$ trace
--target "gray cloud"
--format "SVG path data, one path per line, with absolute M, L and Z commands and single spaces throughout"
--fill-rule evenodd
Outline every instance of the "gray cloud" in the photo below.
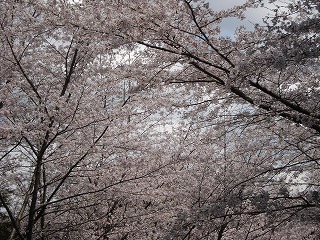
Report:
M 246 27 L 246 29 L 251 30 L 253 29 L 256 23 L 261 24 L 263 23 L 262 19 L 267 15 L 273 13 L 267 8 L 272 8 L 273 5 L 269 4 L 268 0 L 264 0 L 266 8 L 263 8 L 249 9 L 246 14 L 246 19 L 242 21 L 236 18 L 230 18 L 226 19 L 222 22 L 221 29 L 221 35 L 226 36 L 232 37 L 236 28 L 240 27 L 242 25 Z M 240 5 L 246 2 L 245 0 L 209 0 L 209 5 L 213 10 L 218 11 L 230 8 L 236 5 Z

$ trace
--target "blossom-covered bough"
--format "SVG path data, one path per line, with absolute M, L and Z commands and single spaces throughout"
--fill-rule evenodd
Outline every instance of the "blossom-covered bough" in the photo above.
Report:
M 238 30 L 233 40 L 221 37 L 219 25 L 227 17 L 244 18 L 246 8 L 261 7 L 261 1 L 250 0 L 240 6 L 217 12 L 204 1 L 115 1 L 23 1 L 0 1 L 0 84 L 1 120 L 0 124 L 1 168 L 0 206 L 4 213 L 1 226 L 10 232 L 6 239 L 265 239 L 314 239 L 319 237 L 319 133 L 320 129 L 319 88 L 319 4 L 317 0 L 291 1 L 282 7 L 278 1 L 274 1 L 274 10 L 263 26 L 258 26 L 252 31 Z

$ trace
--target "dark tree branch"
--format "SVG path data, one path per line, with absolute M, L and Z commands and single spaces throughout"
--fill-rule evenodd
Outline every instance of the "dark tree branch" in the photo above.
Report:
M 63 84 L 63 88 L 61 92 L 60 96 L 63 96 L 65 93 L 70 82 L 71 78 L 71 76 L 74 70 L 76 65 L 76 61 L 78 50 L 79 49 L 75 49 L 75 50 L 72 60 L 71 65 L 69 71 L 67 70 L 66 69 L 67 73 L 64 85 Z
M 3 205 L 7 212 L 9 216 L 11 222 L 19 238 L 19 239 L 24 240 L 24 237 L 22 235 L 20 231 L 20 229 L 16 220 L 11 211 L 9 207 L 5 201 L 0 191 L 0 201 L 2 205 Z
M 37 157 L 36 166 L 34 172 L 34 181 L 32 194 L 30 207 L 29 212 L 27 229 L 26 234 L 26 239 L 28 240 L 32 240 L 33 236 L 33 228 L 35 221 L 34 216 L 35 218 L 36 213 L 35 211 L 38 198 L 38 193 L 40 184 L 41 176 L 41 170 L 43 158 L 45 152 L 48 146 L 50 131 L 47 131 L 45 136 L 41 147 L 39 152 L 37 153 Z M 53 118 L 49 125 L 49 129 L 53 124 Z
M 221 240 L 223 236 L 223 233 L 226 228 L 228 224 L 228 222 L 226 222 L 222 224 L 219 230 L 217 240 Z
M 8 44 L 13 57 L 14 57 L 15 61 L 15 62 L 20 70 L 20 71 L 31 87 L 34 93 L 35 93 L 39 100 L 41 100 L 41 97 L 32 81 L 28 76 L 21 64 L 20 60 L 19 60 L 14 51 L 13 46 L 10 41 L 8 37 L 6 35 L 5 37 Z M 3 25 L 1 24 L 2 29 L 3 29 Z
M 312 114 L 311 112 L 285 99 L 271 91 L 265 87 L 261 86 L 258 82 L 255 82 L 251 80 L 249 82 L 251 86 L 252 86 L 258 89 L 264 93 L 265 93 L 274 99 L 275 99 L 279 101 L 285 105 L 298 112 L 306 115 L 311 116 Z M 318 115 L 314 115 L 311 117 L 315 117 L 319 119 L 320 119 L 320 116 Z
M 320 125 L 313 123 L 306 125 L 304 123 L 301 116 L 298 114 L 292 114 L 286 111 L 278 111 L 270 106 L 272 105 L 261 104 L 257 104 L 254 99 L 237 87 L 231 85 L 230 88 L 231 92 L 233 93 L 247 102 L 255 106 L 268 112 L 272 112 L 286 119 L 298 124 L 301 124 L 307 127 L 316 130 L 320 134 Z M 311 112 L 308 111 L 300 107 L 299 106 L 288 101 L 273 93 L 269 90 L 263 87 L 259 83 L 250 82 L 251 85 L 264 92 L 288 106 L 299 113 L 304 114 L 311 116 Z M 225 81 L 224 81 L 197 64 L 191 64 L 199 70 L 215 80 L 211 81 L 219 84 L 226 87 Z M 197 82 L 195 81 L 189 81 L 192 82 Z
M 145 46 L 150 48 L 155 49 L 166 52 L 190 58 L 194 60 L 205 64 L 218 69 L 228 74 L 229 72 L 230 74 L 230 70 L 228 70 L 228 69 L 212 63 L 193 54 L 189 52 L 177 52 L 173 50 L 167 48 L 154 45 L 141 41 L 137 41 L 137 43 L 138 43 Z

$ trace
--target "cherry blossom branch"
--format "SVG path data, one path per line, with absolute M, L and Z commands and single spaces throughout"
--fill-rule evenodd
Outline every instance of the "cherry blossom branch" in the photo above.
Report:
M 10 49 L 11 53 L 15 60 L 15 62 L 20 70 L 20 71 L 31 87 L 34 93 L 35 93 L 39 100 L 41 100 L 41 97 L 38 92 L 35 86 L 30 78 L 29 78 L 21 64 L 20 60 L 18 58 L 15 53 L 13 46 L 10 41 L 7 35 L 5 35 L 5 38 L 8 45 Z M 2 23 L 0 23 L 0 25 L 3 31 L 4 31 L 4 27 Z
M 232 92 L 247 102 L 261 109 L 265 110 L 269 112 L 275 112 L 280 116 L 285 118 L 293 122 L 304 125 L 309 128 L 313 129 L 320 133 L 320 125 L 313 123 L 309 124 L 306 126 L 302 119 L 297 115 L 291 114 L 287 112 L 274 110 L 271 106 L 272 105 L 258 104 L 255 101 L 255 100 L 248 95 L 237 87 L 231 85 L 229 88 L 230 88 L 231 92 Z M 283 103 L 288 104 L 288 106 L 294 107 L 293 111 L 294 110 L 295 110 L 303 114 L 309 114 L 309 116 L 312 116 L 312 113 L 306 110 L 283 99 L 282 98 Z M 249 83 L 253 85 L 251 86 L 259 87 L 259 89 L 269 93 L 270 95 L 274 95 L 274 93 L 273 93 L 259 85 L 255 83 L 251 82 Z M 217 77 L 204 69 L 205 68 L 199 67 L 197 67 L 199 70 L 206 74 L 210 77 L 217 79 Z M 222 81 L 218 84 L 225 86 L 226 85 L 224 81 L 220 78 L 218 79 Z M 190 81 L 190 83 L 193 82 L 197 82 L 195 81 Z M 215 82 L 217 81 L 213 81 L 211 82 Z
M 187 5 L 191 13 L 193 20 L 196 25 L 196 26 L 208 45 L 209 46 L 224 60 L 228 63 L 233 67 L 235 67 L 235 65 L 231 62 L 232 61 L 228 58 L 223 54 L 219 51 L 219 49 L 212 45 L 212 44 L 208 37 L 203 30 L 201 26 L 200 26 L 194 13 L 194 11 L 189 1 L 185 0 L 185 2 Z
M 97 144 L 104 135 L 109 128 L 109 126 L 106 126 L 105 128 L 98 138 L 95 140 L 93 144 L 87 152 L 71 166 L 67 172 L 62 178 L 59 183 L 48 198 L 47 197 L 46 203 L 42 205 L 40 210 L 35 218 L 34 222 L 35 222 L 41 217 L 45 210 L 48 204 L 51 200 L 56 194 L 60 188 L 66 180 L 69 177 L 75 167 L 76 168 L 80 163 L 80 162 L 84 160 L 90 152 L 93 147 Z
M 218 69 L 228 74 L 229 72 L 230 74 L 230 70 L 228 70 L 228 69 L 212 63 L 189 52 L 180 52 L 169 49 L 164 47 L 153 45 L 149 43 L 141 41 L 137 41 L 137 43 L 150 48 L 155 49 L 166 52 L 175 54 L 176 55 L 185 56 L 183 57 L 188 57 L 197 61 L 213 67 Z

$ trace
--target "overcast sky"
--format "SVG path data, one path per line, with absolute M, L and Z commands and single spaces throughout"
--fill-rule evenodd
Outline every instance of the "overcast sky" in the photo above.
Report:
M 246 26 L 246 28 L 252 30 L 254 26 L 255 23 L 262 23 L 262 18 L 271 13 L 267 8 L 260 8 L 256 9 L 249 9 L 246 15 L 247 17 L 248 18 L 243 21 L 238 20 L 240 19 L 232 18 L 223 21 L 221 30 L 223 36 L 228 36 L 232 37 L 233 34 L 236 28 L 242 25 Z M 242 4 L 246 1 L 244 0 L 209 0 L 209 5 L 213 10 L 217 10 L 218 11 L 223 9 L 227 9 L 233 7 L 233 6 Z M 269 8 L 273 6 L 269 4 L 268 5 L 267 0 L 265 0 L 265 6 L 269 7 Z

